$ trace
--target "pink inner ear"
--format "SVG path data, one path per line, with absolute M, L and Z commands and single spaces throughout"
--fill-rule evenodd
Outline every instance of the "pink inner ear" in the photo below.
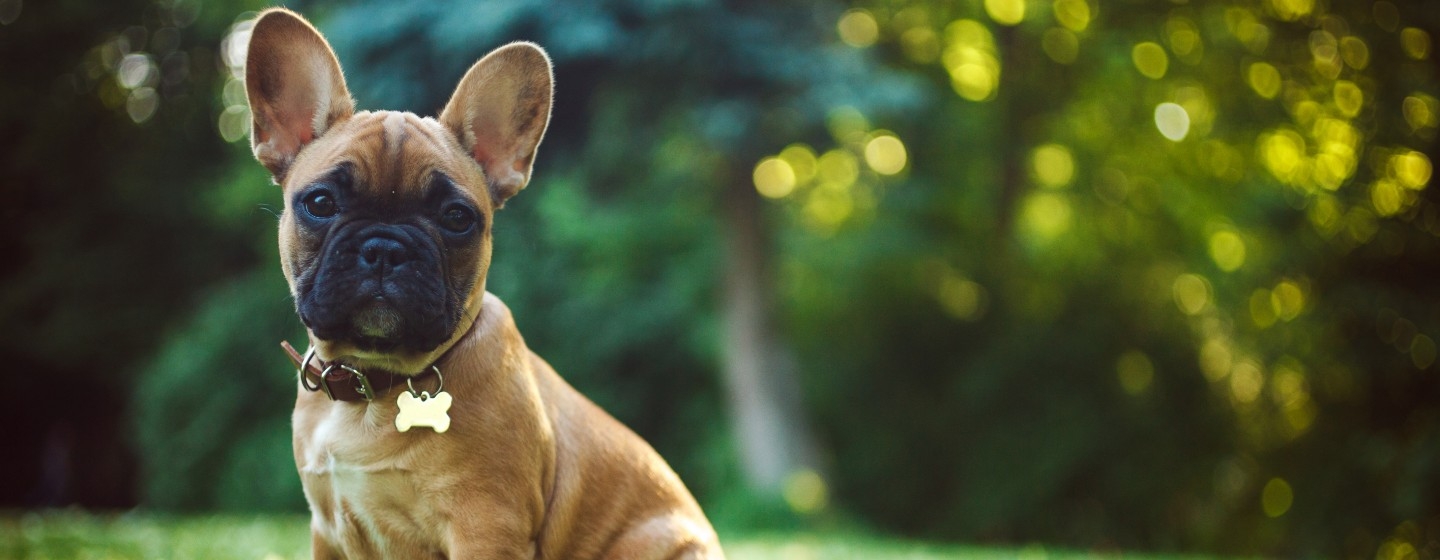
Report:
M 469 130 L 473 135 L 474 143 L 472 150 L 474 156 L 489 172 L 489 166 L 496 163 L 495 158 L 502 156 L 505 148 L 506 140 L 503 133 L 506 129 L 506 124 L 499 116 L 487 114 L 473 115 L 473 119 L 469 125 Z
M 272 146 L 282 153 L 287 153 L 292 157 L 304 146 L 313 140 L 315 135 L 312 126 L 312 119 L 307 116 L 293 111 L 277 113 L 275 120 L 275 130 L 268 135 Z
M 304 114 L 308 111 L 302 109 L 314 109 L 313 104 L 307 103 L 295 110 L 286 111 L 281 118 L 285 121 L 282 125 L 284 129 L 291 132 L 297 141 L 297 148 L 309 143 L 314 138 L 313 123 L 313 115 Z
M 487 176 L 487 180 L 493 183 L 498 180 L 503 180 L 509 171 L 501 167 L 508 163 L 506 156 L 506 148 L 503 144 L 501 139 L 490 136 L 481 136 L 478 132 L 472 150 L 472 155 L 481 166 Z M 492 128 L 476 130 L 495 130 Z
M 477 139 L 472 150 L 474 159 L 480 163 L 483 169 L 485 169 L 487 175 L 493 174 L 489 166 L 492 162 L 489 148 L 487 144 Z

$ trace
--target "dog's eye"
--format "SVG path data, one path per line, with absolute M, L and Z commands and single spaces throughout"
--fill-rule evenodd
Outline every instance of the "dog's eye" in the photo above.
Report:
M 473 211 L 463 205 L 457 204 L 452 204 L 444 210 L 439 221 L 440 225 L 444 228 L 452 232 L 459 233 L 463 233 L 472 228 L 476 220 Z
M 302 205 L 307 213 L 316 218 L 323 219 L 335 216 L 338 212 L 338 206 L 333 196 L 328 190 L 320 189 L 310 194 L 303 200 Z

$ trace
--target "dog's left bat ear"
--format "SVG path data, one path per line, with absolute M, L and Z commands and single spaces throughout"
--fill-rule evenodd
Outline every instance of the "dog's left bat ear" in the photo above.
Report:
M 531 43 L 517 42 L 496 49 L 472 66 L 462 79 L 457 89 L 438 119 L 457 136 L 463 146 L 482 167 L 488 181 L 492 198 L 497 208 L 526 186 L 531 175 L 535 153 L 549 123 L 553 94 L 552 66 L 549 58 L 539 46 Z
M 338 62 L 330 46 L 315 28 L 299 15 L 282 8 L 273 8 L 261 13 L 256 19 L 249 42 L 246 64 L 246 90 L 252 114 L 251 140 L 255 157 L 270 170 L 277 183 L 283 183 L 286 171 L 304 146 L 327 131 L 335 122 L 354 113 L 354 105 L 347 88 Z

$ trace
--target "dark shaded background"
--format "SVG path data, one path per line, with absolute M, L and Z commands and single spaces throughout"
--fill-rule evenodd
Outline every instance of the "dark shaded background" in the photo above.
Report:
M 1440 557 L 1440 407 L 1436 338 L 1440 336 L 1440 207 L 1430 183 L 1440 111 L 1435 61 L 1436 7 L 1419 1 L 1103 2 L 1041 0 L 834 2 L 295 2 L 333 41 L 359 106 L 435 113 L 469 64 L 505 40 L 537 40 L 557 61 L 556 113 L 531 185 L 498 216 L 490 288 L 511 306 L 529 343 L 578 388 L 647 438 L 675 467 L 725 531 L 825 526 L 977 542 L 1043 542 L 1081 547 L 1367 557 Z M 278 268 L 274 237 L 279 192 L 249 156 L 240 58 L 251 2 L 0 0 L 0 129 L 4 198 L 0 208 L 0 360 L 11 366 L 0 421 L 12 427 L 0 475 L 0 506 L 268 511 L 304 509 L 290 454 L 289 412 L 295 388 L 277 340 L 303 340 Z M 731 422 L 745 413 L 728 370 L 746 350 L 729 344 L 735 270 L 755 270 L 768 316 L 759 353 L 797 428 L 788 436 L 809 450 L 779 485 L 755 480 L 755 455 Z

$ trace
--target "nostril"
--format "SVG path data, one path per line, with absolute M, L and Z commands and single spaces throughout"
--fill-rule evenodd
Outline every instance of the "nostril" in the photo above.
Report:
M 393 268 L 408 261 L 408 252 L 404 245 L 395 240 L 382 237 L 377 237 L 366 240 L 362 245 L 359 252 L 360 263 L 367 268 L 376 269 Z

